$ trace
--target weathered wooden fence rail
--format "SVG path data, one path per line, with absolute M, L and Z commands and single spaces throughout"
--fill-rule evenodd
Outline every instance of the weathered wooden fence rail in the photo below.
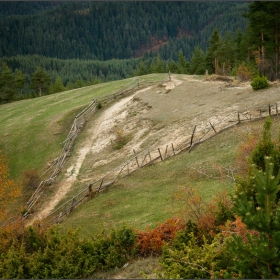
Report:
M 69 156 L 75 140 L 82 129 L 84 127 L 85 123 L 95 111 L 97 107 L 97 101 L 95 98 L 83 111 L 76 116 L 74 120 L 71 129 L 66 139 L 63 143 L 62 141 L 63 147 L 59 157 L 54 161 L 54 164 L 46 171 L 48 172 L 52 170 L 52 172 L 48 179 L 41 181 L 39 185 L 34 192 L 26 204 L 26 208 L 25 217 L 29 214 L 31 210 L 43 193 L 45 185 L 51 185 L 57 176 L 60 172 L 66 160 Z
M 161 147 L 155 147 L 155 144 L 139 153 L 133 150 L 133 155 L 125 162 L 101 178 L 87 185 L 83 190 L 60 206 L 52 211 L 49 215 L 44 218 L 43 222 L 48 225 L 60 222 L 68 215 L 83 201 L 93 197 L 115 183 L 118 179 L 123 178 L 148 165 L 158 161 L 162 161 L 183 151 L 191 151 L 194 146 L 208 139 L 227 129 L 243 122 L 256 120 L 267 117 L 269 115 L 274 116 L 272 115 L 278 116 L 278 102 L 273 105 L 269 104 L 270 105 L 266 108 L 261 107 L 242 111 L 241 110 L 229 113 L 224 117 L 213 117 L 193 127 L 193 128 L 186 137 L 186 140 L 175 147 L 174 143 L 170 143 Z
M 74 142 L 77 137 L 79 133 L 83 128 L 86 122 L 96 110 L 99 102 L 105 104 L 109 102 L 114 99 L 130 94 L 136 90 L 147 85 L 147 82 L 140 82 L 139 78 L 135 78 L 129 83 L 118 90 L 98 100 L 94 99 L 89 105 L 76 116 L 74 120 L 71 128 L 67 137 L 61 144 L 63 144 L 63 147 L 59 157 L 57 158 L 44 174 L 41 175 L 41 177 L 45 176 L 51 172 L 52 172 L 48 179 L 41 181 L 39 185 L 33 193 L 28 201 L 25 206 L 25 213 L 23 218 L 26 218 L 30 213 L 35 204 L 36 204 L 43 193 L 45 186 L 48 186 L 52 184 L 57 176 L 60 172 L 66 160 L 70 155 Z

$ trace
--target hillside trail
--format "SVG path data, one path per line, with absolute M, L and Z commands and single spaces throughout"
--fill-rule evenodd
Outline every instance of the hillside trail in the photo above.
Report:
M 83 163 L 86 157 L 90 153 L 97 153 L 99 152 L 110 143 L 110 138 L 108 138 L 108 134 L 113 131 L 112 130 L 117 122 L 126 118 L 127 112 L 125 109 L 128 104 L 140 93 L 151 89 L 151 87 L 148 87 L 137 91 L 133 94 L 127 97 L 123 98 L 119 101 L 104 111 L 98 119 L 96 119 L 92 128 L 90 128 L 90 134 L 81 145 L 77 152 L 77 156 L 71 159 L 71 162 L 75 162 L 67 169 L 65 176 L 59 184 L 58 188 L 54 195 L 48 202 L 43 204 L 41 210 L 35 215 L 40 219 L 47 216 L 65 196 L 70 190 L 72 186 L 76 181 Z M 166 89 L 172 89 L 179 84 L 183 82 L 179 80 L 174 78 L 166 85 Z M 104 161 L 100 164 L 107 164 Z

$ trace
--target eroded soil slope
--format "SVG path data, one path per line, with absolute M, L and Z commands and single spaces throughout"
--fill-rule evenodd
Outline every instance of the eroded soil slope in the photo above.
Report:
M 73 193 L 85 187 L 88 183 L 98 179 L 120 164 L 124 162 L 133 154 L 133 150 L 138 152 L 152 145 L 157 146 L 172 143 L 176 145 L 183 142 L 192 131 L 194 126 L 211 121 L 214 124 L 227 115 L 239 110 L 243 111 L 258 107 L 265 107 L 270 103 L 280 102 L 279 89 L 277 84 L 267 90 L 253 91 L 249 83 L 242 84 L 235 82 L 230 84 L 226 82 L 217 80 L 206 80 L 202 77 L 183 75 L 173 75 L 171 80 L 162 85 L 149 87 L 138 91 L 133 94 L 118 101 L 109 107 L 104 107 L 101 114 L 97 119 L 94 115 L 83 132 L 86 136 L 76 149 L 76 153 L 71 156 L 64 171 L 62 180 L 54 185 L 56 189 L 54 196 L 43 204 L 39 216 L 47 215 L 69 192 Z M 119 136 L 127 138 L 127 144 L 120 149 L 114 149 L 112 144 Z

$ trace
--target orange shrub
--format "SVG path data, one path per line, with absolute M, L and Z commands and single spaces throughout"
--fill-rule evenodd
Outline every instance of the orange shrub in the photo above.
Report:
M 185 224 L 182 219 L 175 218 L 171 218 L 173 219 L 169 219 L 164 223 L 158 223 L 158 226 L 154 229 L 147 228 L 146 231 L 138 231 L 137 238 L 135 246 L 138 248 L 140 255 L 144 256 L 159 255 L 161 254 L 164 243 L 168 243 L 170 240 L 174 239 L 176 232 L 184 228 L 185 228 Z

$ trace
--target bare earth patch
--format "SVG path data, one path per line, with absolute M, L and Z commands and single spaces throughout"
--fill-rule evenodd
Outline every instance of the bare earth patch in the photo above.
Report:
M 173 75 L 171 80 L 159 86 L 152 86 L 136 92 L 132 95 L 122 99 L 108 108 L 104 108 L 100 117 L 91 122 L 92 126 L 87 125 L 85 129 L 86 137 L 77 152 L 76 156 L 72 155 L 69 160 L 70 165 L 65 172 L 63 178 L 57 185 L 57 191 L 51 199 L 43 205 L 38 217 L 48 215 L 71 189 L 76 182 L 81 182 L 85 188 L 87 183 L 100 178 L 112 169 L 132 156 L 134 149 L 137 153 L 150 146 L 163 145 L 172 143 L 176 145 L 183 142 L 193 129 L 194 125 L 208 125 L 210 121 L 214 124 L 227 116 L 236 112 L 259 106 L 267 106 L 269 102 L 272 104 L 279 101 L 279 87 L 275 86 L 265 91 L 253 91 L 249 83 L 242 84 L 238 83 L 229 87 L 226 82 L 206 80 L 199 76 Z M 129 142 L 120 150 L 113 150 L 111 142 L 116 136 L 116 129 L 122 132 L 124 136 L 128 136 Z M 108 169 L 104 168 L 108 165 Z

